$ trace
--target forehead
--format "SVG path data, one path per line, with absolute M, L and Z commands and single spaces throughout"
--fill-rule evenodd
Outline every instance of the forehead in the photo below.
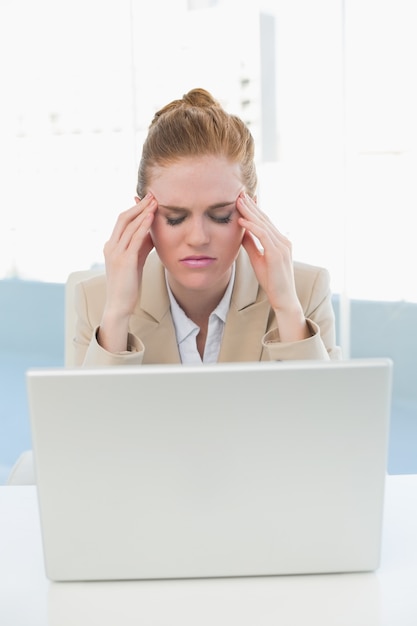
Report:
M 158 165 L 152 167 L 149 172 L 149 188 L 161 203 L 166 202 L 169 197 L 170 202 L 182 200 L 187 196 L 205 196 L 211 199 L 215 198 L 233 200 L 243 188 L 240 164 L 232 162 L 223 157 L 215 156 L 181 158 L 175 162 L 164 166 Z M 229 198 L 225 198 L 223 194 L 232 194 Z

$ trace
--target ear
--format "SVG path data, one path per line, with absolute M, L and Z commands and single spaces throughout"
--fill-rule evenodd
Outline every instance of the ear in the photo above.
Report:
M 135 203 L 138 204 L 140 202 L 140 198 L 137 196 L 135 196 L 134 199 L 135 199 Z

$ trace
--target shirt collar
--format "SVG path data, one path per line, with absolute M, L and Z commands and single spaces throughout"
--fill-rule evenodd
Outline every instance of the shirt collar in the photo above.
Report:
M 180 343 L 193 332 L 198 331 L 199 327 L 187 316 L 176 300 L 169 285 L 166 270 L 165 275 L 167 289 L 171 307 L 171 312 L 174 324 L 178 344 Z M 224 323 L 226 322 L 226 318 L 230 307 L 230 303 L 234 284 L 235 274 L 235 264 L 233 264 L 231 277 L 225 292 L 221 300 L 209 317 L 216 316 Z

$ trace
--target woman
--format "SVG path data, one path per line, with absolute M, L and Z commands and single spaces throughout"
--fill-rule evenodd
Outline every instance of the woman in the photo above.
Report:
M 193 89 L 180 100 L 175 100 L 156 113 L 144 145 L 139 170 L 135 205 L 120 215 L 104 250 L 106 274 L 79 284 L 76 297 L 78 319 L 75 341 L 77 363 L 89 366 L 152 363 L 204 363 L 222 361 L 249 361 L 339 358 L 339 349 L 335 344 L 335 331 L 328 272 L 324 269 L 293 262 L 290 242 L 277 229 L 257 205 L 253 139 L 246 125 L 238 117 L 228 114 L 204 89 Z

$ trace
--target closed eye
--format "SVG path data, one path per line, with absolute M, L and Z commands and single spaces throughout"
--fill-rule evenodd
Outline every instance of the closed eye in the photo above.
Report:
M 185 220 L 185 216 L 183 216 L 176 218 L 172 218 L 167 216 L 166 219 L 166 223 L 169 225 L 173 226 L 177 225 L 181 223 Z
M 214 216 L 210 216 L 213 221 L 217 223 L 224 224 L 230 223 L 232 213 L 227 214 L 229 215 L 216 217 Z
M 232 211 L 230 213 L 224 216 L 219 216 L 211 215 L 209 216 L 212 221 L 219 224 L 226 224 L 231 222 Z M 166 223 L 171 226 L 175 226 L 181 224 L 186 218 L 186 216 L 172 217 L 166 216 Z

